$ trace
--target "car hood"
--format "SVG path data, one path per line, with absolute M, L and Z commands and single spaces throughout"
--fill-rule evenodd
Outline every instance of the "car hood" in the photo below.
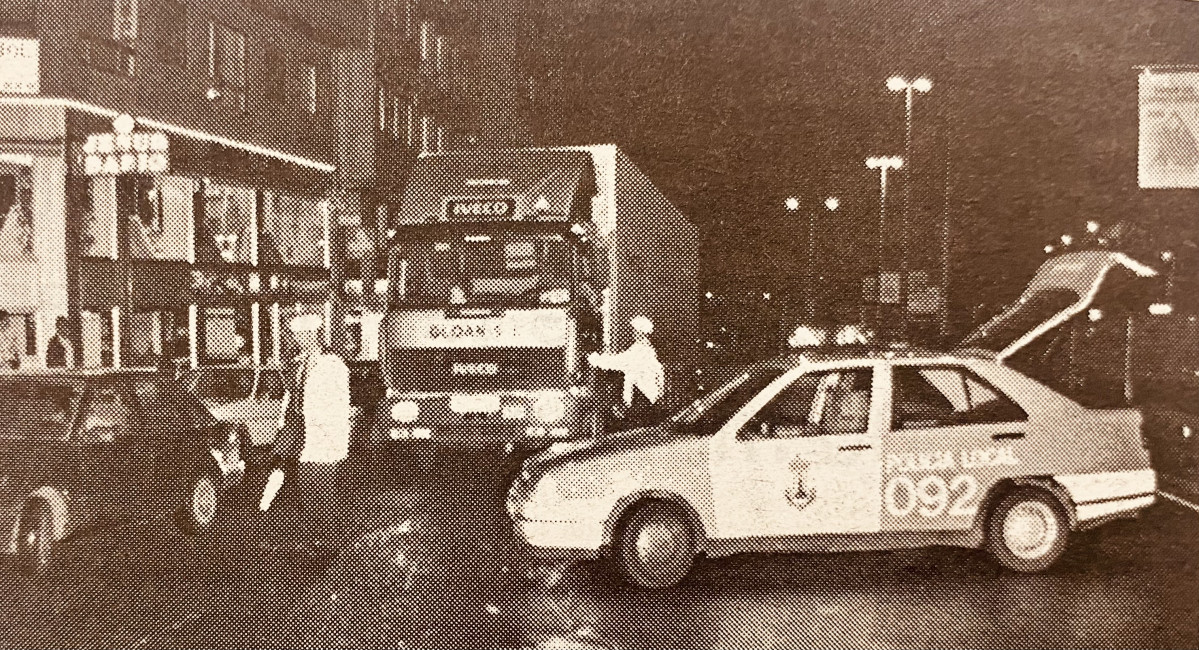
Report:
M 675 425 L 667 422 L 656 425 L 617 432 L 598 438 L 580 441 L 557 442 L 526 461 L 524 468 L 528 479 L 535 480 L 553 468 L 571 463 L 585 462 L 599 458 L 652 447 L 688 436 Z

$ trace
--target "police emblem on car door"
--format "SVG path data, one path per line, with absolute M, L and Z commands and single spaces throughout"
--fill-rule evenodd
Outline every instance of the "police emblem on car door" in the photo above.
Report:
M 872 398 L 875 369 L 871 365 L 832 369 L 816 369 L 800 374 L 789 373 L 766 389 L 761 397 L 775 391 L 767 400 L 755 399 L 729 424 L 744 423 L 735 430 L 721 430 L 713 442 L 713 496 L 721 537 L 789 536 L 810 534 L 877 531 L 879 522 L 880 452 L 877 423 L 881 422 Z

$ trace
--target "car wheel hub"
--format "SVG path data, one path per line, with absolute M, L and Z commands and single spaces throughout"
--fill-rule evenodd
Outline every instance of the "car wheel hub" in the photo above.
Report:
M 654 569 L 661 569 L 676 566 L 683 557 L 685 532 L 677 522 L 665 520 L 655 520 L 642 528 L 637 536 L 635 545 L 638 559 L 642 565 Z
M 1053 546 L 1058 536 L 1058 524 L 1056 516 L 1048 505 L 1040 502 L 1031 501 L 1021 503 L 1010 510 L 1005 517 L 1003 527 L 1003 536 L 1005 545 L 1016 557 L 1027 560 L 1035 560 L 1047 554 Z

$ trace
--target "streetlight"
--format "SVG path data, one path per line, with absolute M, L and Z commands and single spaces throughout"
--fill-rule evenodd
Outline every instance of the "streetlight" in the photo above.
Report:
M 1088 233 L 1096 233 L 1099 229 L 1099 222 L 1092 220 L 1086 222 L 1086 229 Z
M 794 211 L 798 210 L 799 206 L 799 199 L 796 197 L 788 197 L 784 202 L 786 209 L 790 211 Z
M 1072 236 L 1068 234 L 1063 234 L 1060 238 L 1061 243 L 1065 246 L 1071 246 L 1074 240 Z
M 883 253 L 885 230 L 885 221 L 887 170 L 892 169 L 900 169 L 903 165 L 903 158 L 896 156 L 874 156 L 866 159 L 865 164 L 870 169 L 877 169 L 880 173 L 880 200 L 879 235 L 877 257 L 877 281 L 876 286 L 878 302 L 878 312 L 877 317 L 880 322 L 876 324 L 876 329 L 881 323 L 881 310 Z
M 912 156 L 912 145 L 913 103 L 914 93 L 926 93 L 931 90 L 932 82 L 928 78 L 920 77 L 910 82 L 899 76 L 894 76 L 887 79 L 886 86 L 891 92 L 903 92 L 905 96 L 905 148 L 904 155 L 910 164 Z M 908 240 L 911 173 L 904 173 L 904 187 L 902 225 L 900 234 L 901 252 L 900 304 L 904 306 L 902 322 L 906 335 L 908 290 Z M 947 284 L 946 278 L 942 278 L 943 285 Z

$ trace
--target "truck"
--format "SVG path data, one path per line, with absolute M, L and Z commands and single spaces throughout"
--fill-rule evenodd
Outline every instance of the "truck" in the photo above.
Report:
M 667 374 L 666 407 L 675 404 L 690 373 L 698 320 L 698 230 L 616 145 L 471 151 L 424 155 L 415 162 L 388 231 L 387 306 L 378 334 L 379 365 L 386 392 L 377 407 L 369 449 L 477 449 L 534 450 L 562 440 L 601 435 L 609 424 L 621 377 L 592 369 L 588 354 L 624 350 L 634 339 L 629 319 L 640 314 L 655 324 L 651 339 Z

